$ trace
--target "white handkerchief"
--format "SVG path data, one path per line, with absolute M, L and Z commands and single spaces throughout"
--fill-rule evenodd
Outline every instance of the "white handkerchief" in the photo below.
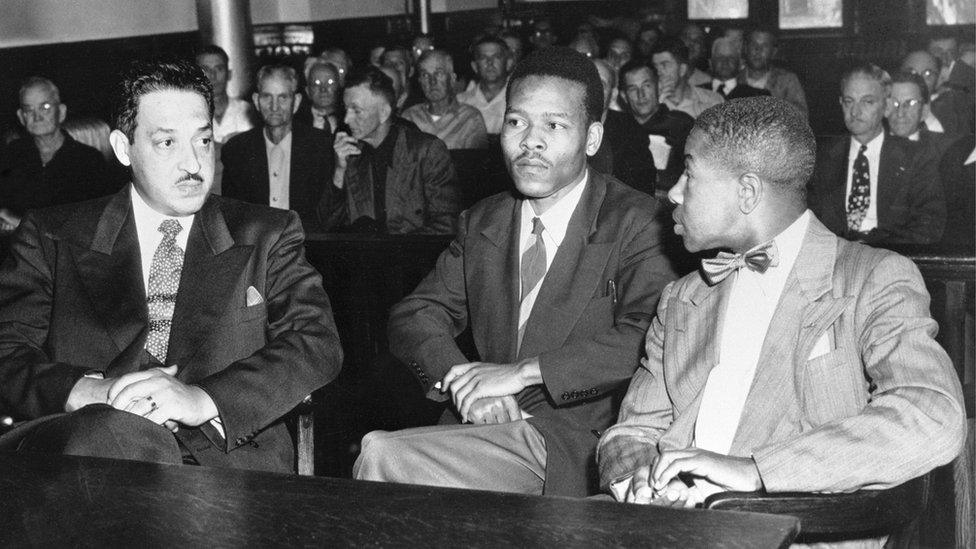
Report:
M 829 338 L 829 330 L 824 332 L 820 338 L 818 339 L 811 352 L 808 360 L 811 360 L 826 354 L 832 351 Z
M 246 291 L 246 304 L 248 307 L 256 305 L 261 303 L 264 301 L 260 293 L 253 286 L 249 286 Z

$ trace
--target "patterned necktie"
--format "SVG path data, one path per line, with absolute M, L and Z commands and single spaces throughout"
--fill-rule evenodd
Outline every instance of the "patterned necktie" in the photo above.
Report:
M 767 243 L 757 246 L 742 254 L 735 254 L 727 252 L 721 252 L 714 258 L 702 260 L 702 273 L 709 286 L 717 284 L 742 267 L 746 267 L 761 274 L 766 272 L 769 267 L 778 265 L 778 250 L 773 240 Z
M 866 145 L 862 144 L 853 165 L 851 188 L 847 203 L 847 226 L 850 231 L 859 231 L 870 204 L 870 173 L 869 162 L 865 155 Z
M 166 360 L 170 331 L 185 252 L 176 244 L 176 236 L 183 228 L 175 219 L 165 219 L 157 229 L 164 235 L 154 254 L 150 268 L 147 292 L 147 299 L 149 319 L 149 333 L 144 348 L 164 365 Z
M 544 229 L 544 225 L 539 217 L 532 218 L 533 225 L 532 234 L 534 237 L 534 241 L 530 247 L 523 253 L 521 260 L 520 274 L 521 282 L 521 294 L 520 301 L 524 300 L 525 298 L 540 281 L 544 276 L 546 272 L 546 264 L 547 258 L 545 244 L 542 237 L 542 233 Z

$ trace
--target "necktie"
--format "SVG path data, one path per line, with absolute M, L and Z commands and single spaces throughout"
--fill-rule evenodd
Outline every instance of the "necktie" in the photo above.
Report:
M 521 282 L 521 294 L 520 301 L 524 299 L 540 281 L 544 276 L 546 272 L 546 262 L 547 258 L 545 244 L 542 237 L 542 233 L 544 229 L 544 225 L 539 217 L 532 218 L 533 225 L 532 234 L 534 237 L 534 241 L 530 247 L 523 253 L 521 260 L 520 274 Z
M 848 229 L 852 231 L 859 231 L 862 222 L 866 215 L 870 202 L 870 173 L 869 162 L 865 155 L 866 145 L 862 144 L 853 165 L 851 188 L 847 203 L 847 221 Z
M 165 364 L 173 315 L 184 256 L 184 251 L 176 244 L 176 235 L 182 230 L 182 226 L 175 219 L 165 219 L 157 229 L 164 235 L 154 254 L 150 268 L 147 292 L 147 299 L 149 318 L 149 332 L 145 347 L 156 359 Z
M 714 258 L 702 260 L 702 273 L 709 286 L 717 284 L 739 269 L 745 267 L 761 274 L 766 272 L 768 268 L 777 264 L 778 260 L 778 251 L 774 241 L 757 246 L 742 254 L 735 254 L 727 252 L 721 252 Z

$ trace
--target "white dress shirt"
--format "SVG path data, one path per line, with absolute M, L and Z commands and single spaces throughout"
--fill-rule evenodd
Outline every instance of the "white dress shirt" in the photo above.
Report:
M 265 142 L 268 161 L 269 191 L 269 200 L 268 204 L 272 207 L 282 209 L 289 209 L 290 179 L 290 167 L 292 140 L 292 132 L 288 133 L 278 144 L 274 144 L 268 137 L 266 132 L 262 132 Z
M 250 118 L 250 103 L 244 100 L 235 98 L 229 98 L 227 108 L 220 120 L 214 119 L 213 124 L 213 132 L 215 141 L 221 143 L 225 143 L 230 137 L 246 131 L 253 127 Z
M 191 227 L 195 216 L 177 217 L 167 216 L 158 212 L 148 205 L 131 184 L 130 192 L 134 218 L 140 249 L 144 293 L 148 292 L 148 282 L 151 265 L 154 254 L 164 236 L 158 229 L 162 222 L 167 219 L 174 219 L 181 225 L 182 229 L 176 236 L 176 244 L 185 252 Z
M 726 96 L 734 90 L 737 85 L 737 79 L 734 77 L 726 80 L 714 79 L 712 81 L 712 90 L 724 96 Z
M 500 134 L 503 123 L 506 106 L 505 91 L 503 88 L 491 101 L 487 101 L 477 81 L 472 81 L 466 90 L 457 95 L 457 101 L 474 107 L 480 111 L 484 120 L 488 134 Z
M 884 131 L 867 143 L 867 148 L 864 154 L 868 160 L 870 181 L 870 199 L 866 214 L 858 230 L 862 232 L 866 232 L 877 227 L 878 174 L 880 163 L 880 155 L 885 133 Z M 862 144 L 851 136 L 848 158 L 845 199 L 844 205 L 846 210 L 852 187 L 852 175 L 854 164 Z

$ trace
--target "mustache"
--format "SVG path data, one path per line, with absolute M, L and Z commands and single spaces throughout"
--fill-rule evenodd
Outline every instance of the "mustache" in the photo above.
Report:
M 549 167 L 550 163 L 537 153 L 526 151 L 521 154 L 515 158 L 514 162 L 519 163 L 525 161 L 529 161 L 541 163 Z
M 204 181 L 202 177 L 195 173 L 190 173 L 181 177 L 177 182 L 177 184 L 187 182 L 194 182 L 201 183 Z

